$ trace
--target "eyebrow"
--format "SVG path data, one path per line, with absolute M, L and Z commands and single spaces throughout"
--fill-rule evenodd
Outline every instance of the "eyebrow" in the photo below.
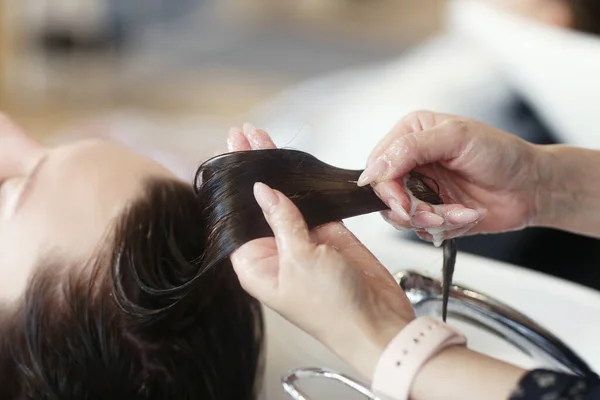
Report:
M 36 181 L 43 166 L 47 160 L 48 156 L 44 154 L 36 164 L 34 168 L 30 174 L 26 178 L 26 180 L 20 193 L 14 210 L 16 212 L 25 202 L 27 197 Z

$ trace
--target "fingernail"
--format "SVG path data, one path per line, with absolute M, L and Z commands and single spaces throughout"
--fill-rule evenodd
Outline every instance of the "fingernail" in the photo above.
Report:
M 246 135 L 248 135 L 252 134 L 256 131 L 256 127 L 253 125 L 249 123 L 244 123 L 243 126 L 243 130 Z
M 262 143 L 262 140 L 258 133 L 260 131 L 257 129 L 255 129 L 252 134 L 247 134 L 248 136 L 248 140 L 250 143 L 253 149 L 260 149 L 264 147 Z
M 410 221 L 410 217 L 408 213 L 406 211 L 400 204 L 397 200 L 393 199 L 391 200 L 390 201 L 390 207 L 393 212 L 399 217 L 405 221 L 408 222 Z
M 371 183 L 381 176 L 384 173 L 388 166 L 386 162 L 382 159 L 378 159 L 373 163 L 368 165 L 367 167 L 360 176 L 357 182 L 357 186 L 361 187 Z
M 266 185 L 260 182 L 256 182 L 254 186 L 254 194 L 257 202 L 263 211 L 267 212 L 271 212 L 273 207 L 277 205 L 279 201 L 279 199 L 276 192 L 272 189 Z
M 476 210 L 470 209 L 461 209 L 457 210 L 450 210 L 447 215 L 451 219 L 453 223 L 458 224 L 468 224 L 473 222 L 480 218 L 480 214 Z
M 436 227 L 441 225 L 445 222 L 443 217 L 436 214 L 429 212 L 425 211 L 421 211 L 414 214 L 413 218 L 413 222 L 415 226 L 422 228 L 429 228 Z
M 408 229 L 404 226 L 399 224 L 395 221 L 392 218 L 390 213 L 393 211 L 385 210 L 387 211 L 382 211 L 381 214 L 384 220 L 397 230 L 403 231 Z
M 233 128 L 230 128 L 229 133 L 227 139 L 227 146 L 229 151 L 237 151 L 238 149 L 237 143 L 241 140 L 245 140 L 242 132 L 239 128 L 235 127 L 231 127 Z

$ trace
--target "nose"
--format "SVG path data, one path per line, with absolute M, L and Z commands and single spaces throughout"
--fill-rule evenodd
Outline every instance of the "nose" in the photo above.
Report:
M 44 150 L 40 143 L 29 136 L 9 118 L 0 113 L 0 180 L 4 180 L 19 175 L 27 173 L 28 169 L 32 167 L 36 160 L 40 157 Z

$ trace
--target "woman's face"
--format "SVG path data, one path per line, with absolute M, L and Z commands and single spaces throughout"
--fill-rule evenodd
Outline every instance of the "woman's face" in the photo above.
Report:
M 110 225 L 121 213 L 126 205 L 140 195 L 145 178 L 153 176 L 175 178 L 169 171 L 155 162 L 111 141 L 89 140 L 54 148 L 45 148 L 30 138 L 7 119 L 0 115 L 0 300 L 15 299 L 24 292 L 28 279 L 43 256 L 50 253 L 68 262 L 88 260 L 103 241 Z

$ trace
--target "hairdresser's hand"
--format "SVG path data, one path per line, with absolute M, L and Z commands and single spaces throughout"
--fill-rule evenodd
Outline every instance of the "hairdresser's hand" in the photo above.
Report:
M 277 147 L 266 131 L 259 129 L 248 123 L 243 125 L 243 129 L 236 127 L 231 128 L 227 139 L 228 151 L 232 152 L 239 151 L 276 149 Z M 326 225 L 331 226 L 330 229 L 322 230 L 321 237 L 325 240 L 329 239 L 325 235 L 329 232 L 335 232 L 340 229 L 342 229 L 341 222 L 332 222 Z
M 268 134 L 268 133 L 263 130 L 257 128 L 250 124 L 247 123 L 243 125 L 243 129 L 236 127 L 231 128 L 228 135 L 227 142 L 228 152 L 276 149 L 277 147 Z
M 322 342 L 369 378 L 382 351 L 397 332 L 414 317 L 413 310 L 407 298 L 392 276 L 343 224 L 329 224 L 310 232 L 299 210 L 286 196 L 258 182 L 255 186 L 255 196 L 276 238 L 262 238 L 246 243 L 232 255 L 232 263 L 243 287 L 253 296 Z
M 538 171 L 538 147 L 519 138 L 473 120 L 442 114 L 424 111 L 410 114 L 399 122 L 371 153 L 366 169 L 358 184 L 362 185 L 372 183 L 376 191 L 382 199 L 393 211 L 384 213 L 384 218 L 397 227 L 415 229 L 422 239 L 431 240 L 431 235 L 427 232 L 441 231 L 445 239 L 463 234 L 490 233 L 521 229 L 529 225 L 536 213 L 536 195 L 539 178 Z M 439 184 L 441 197 L 446 205 L 433 207 L 418 201 L 412 201 L 406 192 L 403 177 L 413 169 L 432 178 Z

